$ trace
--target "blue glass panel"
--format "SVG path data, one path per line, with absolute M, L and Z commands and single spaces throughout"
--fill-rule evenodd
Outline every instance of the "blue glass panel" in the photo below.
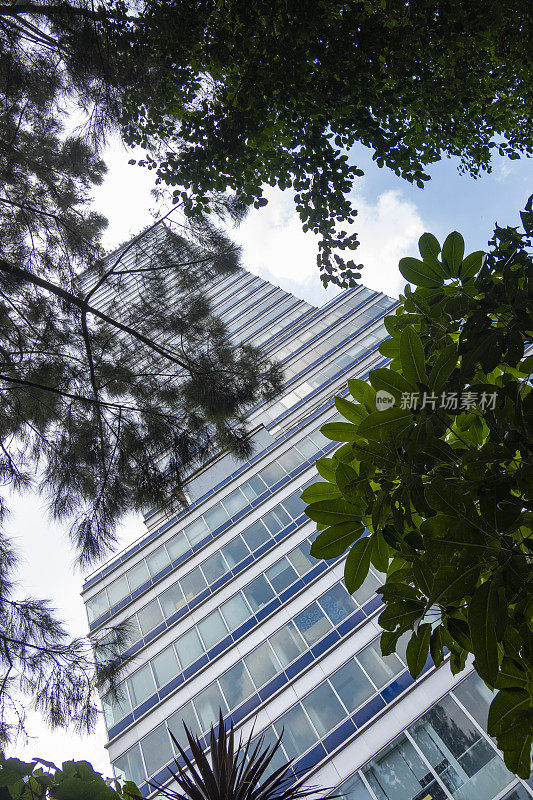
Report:
M 328 753 L 330 753 L 338 747 L 346 743 L 349 738 L 356 730 L 355 725 L 351 719 L 349 719 L 344 722 L 335 730 L 324 739 L 323 743 Z
M 386 704 L 380 695 L 378 695 L 364 705 L 359 711 L 352 715 L 352 719 L 357 727 L 360 728 L 380 711 L 384 708 Z

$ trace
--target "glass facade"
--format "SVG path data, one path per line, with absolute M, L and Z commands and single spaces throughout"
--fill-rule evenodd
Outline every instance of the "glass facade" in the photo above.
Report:
M 491 695 L 477 674 L 473 673 L 435 704 L 402 734 L 391 742 L 366 765 L 342 784 L 335 793 L 345 800 L 473 800 L 492 800 L 498 796 L 508 800 L 526 800 L 531 797 L 529 790 L 508 771 L 493 742 L 489 740 L 478 720 L 486 720 Z
M 493 741 L 484 732 L 491 694 L 473 673 L 450 690 L 441 681 L 430 660 L 416 682 L 407 671 L 403 638 L 396 654 L 382 656 L 376 620 L 382 604 L 377 593 L 382 577 L 372 570 L 365 584 L 350 597 L 342 579 L 343 556 L 321 563 L 309 556 L 316 527 L 306 519 L 300 491 L 312 479 L 314 459 L 331 455 L 337 445 L 319 434 L 320 426 L 336 417 L 333 394 L 346 395 L 346 377 L 366 378 L 370 369 L 387 363 L 377 349 L 387 334 L 382 319 L 396 302 L 360 286 L 342 293 L 319 310 L 242 269 L 233 275 L 215 280 L 209 290 L 213 307 L 225 323 L 233 340 L 257 345 L 284 365 L 285 387 L 279 398 L 251 409 L 246 416 L 253 431 L 266 427 L 269 443 L 245 464 L 236 462 L 233 474 L 209 485 L 209 464 L 202 474 L 201 491 L 191 495 L 190 508 L 170 518 L 156 509 L 146 514 L 147 536 L 86 581 L 84 592 L 91 631 L 99 631 L 116 620 L 129 622 L 126 676 L 115 699 L 102 698 L 110 738 L 109 751 L 117 777 L 135 780 L 145 797 L 152 793 L 148 781 L 167 781 L 167 766 L 176 755 L 171 734 L 187 749 L 183 722 L 207 745 L 206 735 L 221 711 L 239 730 L 254 723 L 254 732 L 271 745 L 283 729 L 282 746 L 269 770 L 293 758 L 295 770 L 310 770 L 310 784 L 319 785 L 323 767 L 348 777 L 333 791 L 348 800 L 527 800 L 531 789 L 508 772 Z M 373 736 L 368 763 L 351 763 L 357 737 L 362 737 L 399 702 L 408 720 L 403 731 L 387 740 Z M 411 694 L 412 687 L 430 677 L 434 690 Z

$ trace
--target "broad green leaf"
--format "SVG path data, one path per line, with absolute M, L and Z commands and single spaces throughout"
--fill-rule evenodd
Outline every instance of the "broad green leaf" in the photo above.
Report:
M 376 391 L 385 390 L 394 396 L 399 405 L 403 393 L 411 393 L 416 391 L 416 385 L 409 383 L 402 374 L 387 368 L 379 368 L 370 371 L 369 376 L 370 383 Z
M 373 530 L 376 532 L 380 530 L 388 519 L 391 510 L 389 493 L 382 489 L 378 494 L 372 508 L 372 522 Z
M 424 560 L 423 562 L 420 558 L 416 558 L 413 562 L 412 567 L 412 572 L 415 584 L 420 591 L 424 593 L 426 597 L 430 597 L 434 581 L 434 577 L 433 573 Z
M 354 403 L 342 397 L 336 396 L 335 399 L 335 405 L 338 411 L 350 422 L 358 424 L 364 419 L 368 412 L 363 405 Z
M 364 406 L 370 412 L 374 411 L 376 407 L 375 400 L 375 391 L 366 381 L 359 379 L 349 379 L 347 382 L 349 391 L 351 395 L 356 401 Z
M 374 462 L 377 467 L 388 469 L 394 468 L 398 462 L 398 457 L 392 450 L 382 443 L 375 442 L 369 443 L 361 439 L 353 442 L 351 446 L 352 450 L 353 458 L 361 461 L 370 460 Z
M 402 631 L 384 631 L 381 635 L 380 642 L 380 646 L 382 655 L 386 656 L 391 654 L 395 651 L 398 640 L 402 634 Z
M 378 350 L 380 354 L 387 358 L 395 359 L 399 357 L 400 353 L 400 338 L 396 336 L 386 340 L 379 345 Z
M 320 476 L 330 483 L 335 483 L 335 473 L 338 463 L 336 459 L 323 457 L 318 459 L 315 463 L 315 466 Z
M 424 488 L 424 493 L 427 503 L 434 510 L 457 518 L 457 513 L 463 506 L 462 499 L 458 493 L 456 485 L 447 481 L 442 476 L 435 476 L 430 483 L 427 483 Z M 458 527 L 462 524 L 460 519 L 456 519 Z
M 506 727 L 512 722 L 514 716 L 521 711 L 527 711 L 530 707 L 530 697 L 528 692 L 522 689 L 503 689 L 498 692 L 494 698 L 489 709 L 487 728 L 487 732 L 492 736 L 496 736 L 505 731 Z
M 457 619 L 453 617 L 449 617 L 446 621 L 446 626 L 449 633 L 455 642 L 464 650 L 468 652 L 472 652 L 472 643 L 470 637 L 470 630 L 468 624 L 463 619 Z
M 392 336 L 395 334 L 398 321 L 401 317 L 391 314 L 384 317 L 383 322 L 388 333 Z
M 477 275 L 481 268 L 483 261 L 485 255 L 483 251 L 475 251 L 467 256 L 462 262 L 459 274 L 461 281 L 465 281 Z
M 433 661 L 436 667 L 440 666 L 444 659 L 444 651 L 443 630 L 442 626 L 440 625 L 434 629 L 431 635 L 430 642 L 430 653 Z
M 446 239 L 443 245 L 442 252 L 442 257 L 443 261 L 448 268 L 448 273 L 449 277 L 458 277 L 464 253 L 464 240 L 460 233 L 453 231 Z
M 442 270 L 442 266 L 438 260 L 438 257 L 441 251 L 440 245 L 436 237 L 432 233 L 426 232 L 419 238 L 418 245 L 420 254 L 424 260 L 431 264 L 435 271 Z
M 436 272 L 428 262 L 419 260 L 411 257 L 404 257 L 399 262 L 399 269 L 404 278 L 408 281 L 418 286 L 429 288 L 433 288 L 443 284 L 443 277 Z
M 361 539 L 354 544 L 351 549 L 346 560 L 344 572 L 345 581 L 348 592 L 351 594 L 357 590 L 362 585 L 368 574 L 370 567 L 370 561 L 373 545 L 372 538 L 369 536 Z
M 338 487 L 344 497 L 350 501 L 355 500 L 356 503 L 358 499 L 358 494 L 357 489 L 359 484 L 367 479 L 362 479 L 352 467 L 345 463 L 340 463 L 337 468 L 335 475 L 335 480 Z
M 463 561 L 456 565 L 452 564 L 445 564 L 439 567 L 435 574 L 431 595 L 428 599 L 428 604 L 445 605 L 462 599 L 465 595 L 470 593 L 477 581 L 481 568 L 478 562 L 468 565 Z
M 490 685 L 494 686 L 498 673 L 498 650 L 496 634 L 496 621 L 498 614 L 498 586 L 495 579 L 484 583 L 476 589 L 469 603 L 468 616 L 468 622 L 475 660 L 476 671 Z
M 385 573 L 387 570 L 389 562 L 389 548 L 383 537 L 382 533 L 378 532 L 372 534 L 373 546 L 371 557 L 371 562 L 378 571 Z
M 408 600 L 406 601 L 396 601 L 389 603 L 378 619 L 378 624 L 386 630 L 393 630 L 399 627 L 402 632 L 413 627 L 423 614 L 424 610 L 424 602 Z
M 418 630 L 414 632 L 406 648 L 406 657 L 409 670 L 413 678 L 418 677 L 425 665 L 428 657 L 430 644 L 431 632 L 431 625 L 426 623 L 419 626 Z
M 450 344 L 440 352 L 433 366 L 429 376 L 429 386 L 432 391 L 438 391 L 444 386 L 457 364 L 458 357 L 457 352 L 457 348 L 455 344 Z
M 368 416 L 358 427 L 358 434 L 366 438 L 379 441 L 386 440 L 392 435 L 401 433 L 413 426 L 413 419 L 411 413 L 406 409 L 401 409 L 397 407 L 392 407 L 384 411 L 377 411 L 368 415 Z
M 420 337 L 412 327 L 408 327 L 403 330 L 400 338 L 400 358 L 404 377 L 408 382 L 413 384 L 420 383 L 427 384 L 427 378 L 425 366 L 425 358 L 424 349 Z
M 317 482 L 305 488 L 301 495 L 302 500 L 307 503 L 313 503 L 319 500 L 341 497 L 341 493 L 337 486 L 333 483 Z
M 377 590 L 383 595 L 384 600 L 387 602 L 394 599 L 405 600 L 413 600 L 418 601 L 420 600 L 417 589 L 409 584 L 387 580 L 387 582 Z
M 324 523 L 328 525 L 332 525 L 347 521 L 354 520 L 360 524 L 360 519 L 364 511 L 362 504 L 357 505 L 349 502 L 343 499 L 332 499 L 315 502 L 305 508 L 305 512 L 309 518 L 317 522 Z
M 527 688 L 529 676 L 514 660 L 508 657 L 504 657 L 501 665 L 496 684 L 496 688 L 501 689 L 513 689 L 518 688 L 525 689 Z
M 355 524 L 351 522 L 344 522 L 332 526 L 321 532 L 312 544 L 310 553 L 314 558 L 329 559 L 342 555 L 349 546 L 359 538 L 364 531 L 364 526 Z
M 320 430 L 325 437 L 333 441 L 342 442 L 350 442 L 359 437 L 357 430 L 358 426 L 351 423 L 335 422 L 323 424 Z
M 533 737 L 526 732 L 527 726 L 522 723 L 520 736 L 518 730 L 513 730 L 507 741 L 501 736 L 498 737 L 498 744 L 500 748 L 504 750 L 504 759 L 506 767 L 513 773 L 524 779 L 529 779 L 531 770 L 531 753 L 533 741 Z

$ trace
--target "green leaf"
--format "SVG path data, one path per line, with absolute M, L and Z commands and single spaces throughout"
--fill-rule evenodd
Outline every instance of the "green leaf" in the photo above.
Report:
M 386 340 L 381 343 L 378 348 L 379 353 L 385 357 L 393 359 L 398 358 L 400 353 L 400 342 L 399 337 L 395 337 Z
M 462 499 L 459 494 L 455 484 L 446 481 L 442 476 L 438 475 L 433 478 L 431 482 L 426 484 L 424 488 L 424 496 L 429 506 L 436 511 L 441 512 L 457 519 L 457 525 L 460 526 L 462 522 L 457 516 L 457 511 L 460 511 L 464 506 Z
M 301 495 L 302 500 L 307 503 L 312 503 L 320 500 L 341 497 L 341 493 L 337 486 L 333 483 L 317 482 L 305 488 Z
M 458 357 L 456 344 L 450 344 L 440 352 L 432 368 L 429 378 L 429 386 L 432 391 L 438 391 L 444 386 L 457 364 Z
M 370 414 L 367 417 L 358 427 L 358 434 L 368 439 L 380 441 L 384 439 L 389 439 L 391 435 L 401 433 L 413 426 L 413 419 L 409 410 L 392 407 L 382 411 L 377 411 Z
M 518 730 L 513 730 L 510 737 L 510 741 L 507 747 L 504 739 L 502 742 L 502 737 L 498 737 L 498 744 L 500 748 L 504 750 L 504 758 L 505 764 L 511 772 L 526 780 L 529 779 L 531 771 L 531 752 L 533 741 L 532 735 L 527 733 L 522 729 L 520 736 Z
M 433 288 L 443 284 L 443 277 L 435 271 L 428 262 L 409 257 L 404 257 L 399 262 L 399 269 L 404 278 L 415 285 L 429 288 Z
M 351 446 L 354 459 L 361 461 L 371 460 L 378 467 L 386 469 L 390 469 L 395 468 L 398 462 L 398 458 L 396 454 L 384 444 L 375 442 L 369 443 L 363 440 L 353 442 Z
M 449 277 L 458 277 L 460 272 L 461 265 L 464 253 L 464 240 L 460 233 L 454 231 L 448 235 L 443 245 L 442 252 L 442 257 L 443 261 L 448 268 L 448 273 Z
M 349 391 L 353 398 L 363 405 L 370 412 L 374 411 L 376 407 L 375 400 L 375 391 L 366 381 L 359 379 L 349 379 L 347 383 Z
M 459 276 L 463 282 L 477 275 L 481 268 L 485 254 L 483 251 L 475 251 L 467 256 L 462 262 L 460 269 Z
M 466 621 L 452 617 L 449 617 L 446 621 L 446 626 L 450 635 L 457 644 L 464 650 L 468 652 L 472 652 L 472 643 L 470 637 L 470 630 Z
M 360 519 L 364 512 L 364 508 L 360 505 L 354 504 L 342 499 L 332 499 L 315 502 L 305 508 L 305 512 L 309 518 L 317 522 L 324 523 L 328 525 L 334 525 L 339 523 L 353 520 L 360 524 Z
M 464 560 L 457 564 L 444 564 L 438 568 L 435 574 L 431 595 L 428 599 L 428 605 L 436 604 L 445 606 L 446 604 L 460 600 L 469 593 L 477 581 L 481 568 L 479 563 L 474 563 L 467 566 Z
M 427 385 L 427 378 L 425 366 L 425 358 L 424 349 L 420 337 L 412 327 L 407 327 L 402 332 L 400 339 L 400 357 L 403 374 L 407 381 L 413 384 L 422 383 Z
M 373 545 L 372 538 L 369 536 L 361 539 L 353 545 L 346 560 L 344 574 L 347 590 L 351 594 L 357 590 L 362 585 L 368 574 L 370 567 L 370 562 Z
M 343 554 L 347 548 L 361 536 L 365 529 L 363 525 L 357 525 L 352 522 L 344 522 L 332 526 L 321 532 L 312 544 L 310 553 L 314 558 L 327 559 L 337 557 Z
M 489 580 L 476 589 L 469 603 L 468 616 L 468 622 L 477 672 L 489 685 L 494 686 L 498 673 L 498 650 L 496 634 L 496 620 L 498 616 L 498 584 L 496 580 Z
M 378 619 L 378 624 L 386 630 L 393 630 L 399 627 L 402 632 L 412 627 L 420 619 L 424 612 L 425 604 L 421 601 L 411 601 L 397 601 L 389 603 Z
M 367 483 L 366 478 L 360 478 L 356 471 L 352 467 L 345 463 L 340 463 L 337 468 L 335 475 L 335 479 L 338 487 L 345 499 L 352 501 L 358 502 L 360 494 L 358 491 L 358 485 L 363 482 Z
M 530 697 L 528 692 L 522 689 L 503 689 L 498 692 L 490 705 L 487 726 L 487 732 L 492 736 L 496 736 L 505 731 L 506 727 L 512 722 L 514 716 L 521 711 L 526 711 L 530 709 Z
M 501 689 L 514 689 L 516 688 L 527 689 L 529 676 L 517 663 L 515 660 L 504 656 L 500 669 L 496 683 L 496 688 Z
M 417 589 L 409 584 L 389 580 L 382 586 L 377 590 L 382 594 L 384 599 L 387 603 L 391 600 L 397 599 L 400 600 L 413 600 L 418 601 L 420 600 Z
M 428 262 L 437 272 L 441 271 L 442 275 L 442 266 L 438 260 L 438 257 L 441 251 L 440 245 L 436 237 L 432 233 L 426 232 L 419 238 L 418 245 L 420 254 L 424 261 Z
M 338 463 L 336 459 L 322 457 L 315 462 L 315 467 L 320 476 L 330 483 L 335 483 L 335 473 Z
M 440 666 L 444 659 L 444 647 L 445 643 L 443 639 L 443 627 L 440 625 L 434 629 L 431 635 L 430 642 L 430 653 L 433 661 L 436 667 Z
M 387 368 L 378 368 L 370 371 L 369 376 L 370 383 L 376 391 L 384 390 L 392 394 L 399 404 L 403 393 L 411 393 L 416 391 L 416 385 L 410 384 L 402 374 Z
M 406 657 L 409 670 L 413 678 L 418 677 L 425 665 L 428 657 L 430 644 L 431 632 L 431 625 L 426 623 L 419 626 L 418 630 L 413 634 L 406 648 Z
M 322 434 L 327 438 L 333 441 L 340 442 L 349 442 L 360 437 L 357 431 L 357 426 L 351 423 L 333 422 L 324 424 L 320 429 Z
M 386 656 L 391 654 L 395 651 L 398 640 L 402 634 L 402 630 L 398 631 L 384 631 L 381 635 L 380 642 L 380 646 L 382 655 Z
M 371 557 L 371 562 L 378 571 L 385 573 L 387 570 L 389 562 L 389 547 L 383 537 L 382 533 L 378 532 L 372 534 L 373 546 Z
M 336 395 L 335 400 L 335 405 L 338 411 L 350 422 L 358 424 L 364 419 L 368 412 L 362 404 L 357 404 Z

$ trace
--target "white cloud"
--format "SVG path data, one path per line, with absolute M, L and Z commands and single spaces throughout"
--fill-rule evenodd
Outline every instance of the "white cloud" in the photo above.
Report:
M 301 222 L 294 208 L 292 193 L 270 189 L 264 193 L 270 204 L 261 209 L 252 211 L 234 234 L 235 239 L 243 246 L 243 263 L 246 268 L 269 279 L 278 280 L 298 295 L 298 285 L 302 295 L 316 294 L 318 275 L 316 263 L 317 241 L 315 235 L 301 231 Z M 398 270 L 398 260 L 412 251 L 425 228 L 416 204 L 404 199 L 399 190 L 390 190 L 381 194 L 375 202 L 369 202 L 362 196 L 353 196 L 353 202 L 359 213 L 352 228 L 356 232 L 361 243 L 351 258 L 364 266 L 361 281 L 371 288 L 396 296 L 402 290 L 405 283 Z
M 398 261 L 403 257 L 414 253 L 419 236 L 427 229 L 415 204 L 404 199 L 401 192 L 397 190 L 390 190 L 379 195 L 376 203 L 369 203 L 364 200 L 354 202 L 359 211 L 355 225 L 361 243 L 354 256 L 354 261 L 364 265 L 361 281 L 370 288 L 384 292 L 389 295 L 397 297 L 404 287 L 405 282 L 398 269 Z
M 263 275 L 268 274 L 276 278 L 289 278 L 293 283 L 304 284 L 314 277 L 316 271 L 317 239 L 311 232 L 304 233 L 300 219 L 294 208 L 293 192 L 280 190 L 268 187 L 263 194 L 269 202 L 267 206 L 257 210 L 252 210 L 233 236 L 243 246 L 244 256 L 243 263 L 246 268 L 255 273 Z

